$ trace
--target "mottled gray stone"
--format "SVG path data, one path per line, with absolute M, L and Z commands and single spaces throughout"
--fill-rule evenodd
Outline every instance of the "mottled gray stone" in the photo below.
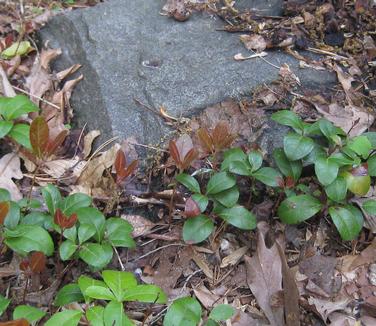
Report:
M 247 51 L 240 42 L 238 35 L 216 31 L 223 26 L 223 22 L 207 14 L 195 14 L 186 22 L 180 23 L 159 13 L 165 1 L 161 0 L 109 0 L 104 3 L 91 8 L 74 11 L 54 18 L 40 33 L 41 41 L 51 40 L 50 46 L 62 48 L 63 54 L 56 62 L 55 69 L 59 70 L 75 63 L 83 64 L 84 80 L 78 85 L 73 93 L 72 101 L 79 126 L 87 122 L 89 129 L 100 129 L 106 138 L 115 135 L 125 138 L 134 135 L 139 143 L 157 143 L 166 133 L 166 125 L 158 116 L 139 106 L 134 101 L 134 97 L 154 108 L 164 106 L 171 115 L 176 117 L 191 116 L 207 106 L 218 102 L 228 97 L 239 97 L 249 94 L 250 90 L 258 85 L 276 80 L 279 70 L 260 59 L 238 62 L 233 59 L 234 54 L 241 52 L 247 56 Z M 297 60 L 288 55 L 278 51 L 269 53 L 266 59 L 276 65 L 287 63 L 301 80 L 303 85 L 319 87 L 335 81 L 335 76 L 326 72 L 299 69 Z
M 255 12 L 256 13 L 260 15 L 271 16 L 281 16 L 283 13 L 283 5 L 284 1 L 282 0 L 235 0 L 235 8 L 241 9 L 243 10 L 247 9 Z

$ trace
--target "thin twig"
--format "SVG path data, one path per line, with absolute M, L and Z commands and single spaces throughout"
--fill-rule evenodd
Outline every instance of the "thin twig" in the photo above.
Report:
M 59 110 L 60 112 L 61 108 L 60 107 L 40 97 L 32 94 L 31 93 L 24 90 L 16 86 L 11 86 L 18 91 L 19 91 L 29 96 L 37 99 L 42 102 L 51 106 Z
M 125 271 L 125 268 L 120 257 L 116 247 L 114 245 L 113 248 L 117 257 L 119 263 L 121 267 L 122 271 Z
M 173 244 L 168 244 L 164 246 L 160 247 L 157 248 L 141 256 L 140 256 L 133 260 L 131 261 L 133 262 L 137 261 L 155 253 L 166 248 L 173 246 L 187 246 L 186 244 L 172 243 Z

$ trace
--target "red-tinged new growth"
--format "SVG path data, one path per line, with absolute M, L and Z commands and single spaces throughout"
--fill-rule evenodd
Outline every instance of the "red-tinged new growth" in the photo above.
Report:
M 197 203 L 197 202 L 192 199 L 192 197 L 191 197 L 189 198 L 188 198 L 185 204 L 185 209 L 184 213 L 187 218 L 195 217 L 201 214 L 200 208 Z
M 0 202 L 0 225 L 3 225 L 4 223 L 4 221 L 9 211 L 9 202 Z
M 127 166 L 125 154 L 121 149 L 119 149 L 116 156 L 114 165 L 116 174 L 116 183 L 119 184 L 125 180 L 128 177 L 134 173 L 136 169 L 138 164 L 138 160 L 134 160 Z
M 54 223 L 60 226 L 63 230 L 66 229 L 73 227 L 77 221 L 77 214 L 75 214 L 75 213 L 68 217 L 69 216 L 64 215 L 60 209 L 57 209 L 54 216 Z
M 38 159 L 45 160 L 56 152 L 58 148 L 62 145 L 68 134 L 68 130 L 64 130 L 59 133 L 54 139 L 50 139 L 50 131 L 47 123 L 43 117 L 39 116 L 33 120 L 30 126 L 30 141 L 32 148 L 33 153 Z
M 31 254 L 30 258 L 27 258 L 22 261 L 21 261 L 19 266 L 21 270 L 25 272 L 27 274 L 31 274 L 33 273 L 38 274 L 43 272 L 46 268 L 46 257 L 44 253 L 39 251 L 36 251 Z
M 221 121 L 217 123 L 214 129 L 210 132 L 205 128 L 201 128 L 197 131 L 197 135 L 200 141 L 202 147 L 206 153 L 210 154 L 214 154 L 230 146 L 236 137 L 231 133 L 227 122 Z
M 190 166 L 197 157 L 198 156 L 198 152 L 193 148 L 191 148 L 182 158 L 181 152 L 177 146 L 176 142 L 174 140 L 170 140 L 169 145 L 170 154 L 176 165 L 179 170 L 182 171 L 190 167 Z

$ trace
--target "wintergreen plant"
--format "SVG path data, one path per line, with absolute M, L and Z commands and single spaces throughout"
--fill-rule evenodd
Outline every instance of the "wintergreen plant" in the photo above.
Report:
M 202 309 L 200 304 L 195 298 L 189 297 L 184 297 L 175 300 L 169 307 L 164 319 L 163 324 L 165 326 L 175 326 L 179 325 L 190 326 L 195 326 L 199 325 L 202 318 Z M 227 304 L 219 304 L 214 307 L 211 311 L 206 321 L 203 325 L 206 326 L 219 326 L 221 321 L 225 321 L 231 318 L 235 314 L 235 309 L 231 306 Z
M 85 316 L 92 326 L 101 325 L 120 325 L 129 326 L 134 325 L 125 313 L 123 305 L 125 302 L 136 301 L 146 303 L 156 303 L 163 304 L 167 302 L 167 295 L 158 287 L 153 285 L 137 284 L 137 280 L 133 274 L 129 272 L 116 271 L 110 270 L 104 270 L 101 274 L 103 280 L 98 280 L 85 276 L 80 276 L 77 283 L 69 284 L 60 289 L 56 296 L 55 305 L 60 306 L 75 302 L 85 302 L 91 306 L 85 311 Z M 54 325 L 60 316 L 54 315 L 45 325 Z M 76 318 L 83 314 L 77 310 L 76 314 L 72 314 L 69 318 Z M 97 300 L 106 301 L 105 306 L 97 304 L 92 304 Z M 68 325 L 77 325 L 79 318 L 76 322 Z
M 14 97 L 0 97 L 0 139 L 5 137 L 9 137 L 17 143 L 22 145 L 28 149 L 32 148 L 31 146 L 29 132 L 30 134 L 30 128 L 29 124 L 20 121 L 23 115 L 27 114 L 31 112 L 38 112 L 39 108 L 24 95 L 18 95 Z
M 54 251 L 54 243 L 52 235 L 57 233 L 60 258 L 64 261 L 76 258 L 80 258 L 93 269 L 98 270 L 106 267 L 113 257 L 113 247 L 120 247 L 135 248 L 135 243 L 131 235 L 133 228 L 128 222 L 117 217 L 107 218 L 96 208 L 91 207 L 92 201 L 91 197 L 81 193 L 76 193 L 63 198 L 56 187 L 51 184 L 42 189 L 42 196 L 48 211 L 41 209 L 42 203 L 36 200 L 30 201 L 23 200 L 16 202 L 10 200 L 10 193 L 0 188 L 0 207 L 5 207 L 2 211 L 2 236 L 6 245 L 14 251 L 23 256 L 32 251 L 40 251 L 50 257 Z

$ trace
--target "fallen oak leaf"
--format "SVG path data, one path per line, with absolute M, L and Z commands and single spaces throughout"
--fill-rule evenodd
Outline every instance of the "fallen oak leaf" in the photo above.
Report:
M 0 160 L 0 188 L 4 188 L 10 192 L 12 200 L 17 201 L 22 199 L 22 195 L 18 188 L 12 179 L 23 179 L 23 174 L 20 169 L 21 165 L 20 158 L 12 152 L 3 156 Z
M 283 307 L 278 305 L 272 305 L 272 301 L 282 290 L 282 264 L 276 244 L 269 248 L 265 245 L 265 236 L 268 230 L 268 226 L 265 222 L 261 222 L 257 226 L 258 230 L 257 251 L 253 257 L 244 256 L 245 264 L 247 272 L 247 282 L 249 287 L 256 299 L 260 307 L 263 311 L 269 321 L 270 325 L 277 326 L 285 325 Z
M 9 211 L 10 205 L 9 207 L 9 202 L 5 202 L 4 200 L 4 202 L 0 202 L 0 225 L 3 225 L 4 223 L 4 221 Z

